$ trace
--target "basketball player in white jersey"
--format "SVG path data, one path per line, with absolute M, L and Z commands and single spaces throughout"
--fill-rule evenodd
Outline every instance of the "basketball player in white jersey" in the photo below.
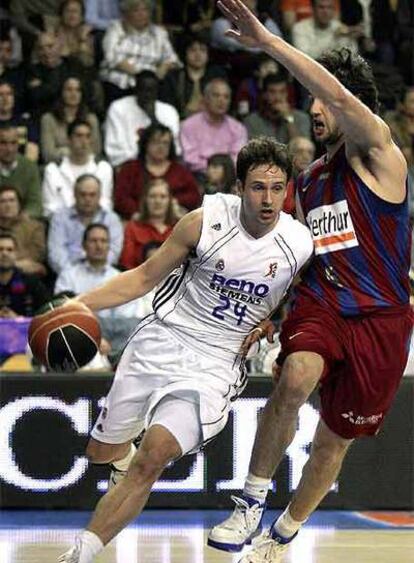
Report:
M 120 305 L 144 295 L 160 283 L 153 302 L 154 313 L 142 320 L 126 346 L 105 404 L 93 429 L 86 453 L 90 461 L 97 464 L 112 463 L 115 471 L 125 475 L 100 501 L 86 530 L 77 538 L 76 543 L 59 561 L 69 563 L 90 563 L 109 541 L 143 510 L 153 485 L 169 463 L 199 448 L 223 429 L 227 420 L 231 402 L 241 393 L 246 383 L 243 357 L 238 353 L 246 336 L 277 307 L 297 273 L 314 251 L 309 229 L 281 211 L 291 167 L 286 147 L 269 138 L 252 139 L 239 153 L 237 163 L 238 185 L 241 197 L 222 193 L 204 197 L 203 207 L 188 214 L 178 222 L 171 236 L 153 256 L 137 268 L 121 274 L 99 288 L 78 297 L 77 301 L 95 311 Z M 145 433 L 137 452 L 131 442 L 144 428 Z

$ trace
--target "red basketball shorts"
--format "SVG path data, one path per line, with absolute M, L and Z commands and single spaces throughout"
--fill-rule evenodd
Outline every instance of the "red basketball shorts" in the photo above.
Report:
M 325 366 L 319 389 L 321 400 L 321 417 L 332 431 L 344 438 L 351 439 L 359 436 L 376 434 L 392 402 L 397 390 L 407 362 L 413 321 L 411 307 L 402 307 L 397 311 L 382 312 L 351 318 L 341 317 L 331 308 L 307 296 L 299 296 L 283 325 L 280 337 L 282 349 L 277 361 L 281 365 L 286 357 L 294 352 L 309 351 L 319 354 L 324 358 Z

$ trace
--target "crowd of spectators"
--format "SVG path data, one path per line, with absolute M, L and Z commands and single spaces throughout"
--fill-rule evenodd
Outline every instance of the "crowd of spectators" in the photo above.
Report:
M 219 192 L 237 193 L 234 163 L 238 152 L 249 138 L 267 134 L 288 145 L 294 161 L 294 175 L 303 170 L 322 149 L 313 143 L 311 120 L 307 112 L 307 94 L 278 63 L 259 51 L 243 47 L 224 35 L 229 24 L 211 0 L 5 0 L 0 7 L 0 322 L 22 315 L 31 317 L 37 307 L 55 293 L 72 295 L 101 283 L 122 269 L 134 268 L 148 258 L 165 240 L 180 217 L 200 205 L 203 195 Z M 359 52 L 371 62 L 378 81 L 382 106 L 381 110 L 414 175 L 414 3 L 410 0 L 243 0 L 269 29 L 315 59 L 326 49 L 345 47 Z M 150 311 L 150 298 L 101 315 L 106 353 L 116 350 L 136 319 Z M 286 211 L 294 212 L 294 180 L 289 183 Z

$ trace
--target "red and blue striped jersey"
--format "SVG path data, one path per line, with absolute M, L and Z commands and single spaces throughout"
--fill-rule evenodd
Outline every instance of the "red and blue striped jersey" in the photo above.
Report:
M 329 162 L 323 157 L 315 162 L 298 177 L 297 191 L 305 218 L 311 231 L 315 246 L 315 256 L 297 289 L 299 293 L 309 294 L 334 308 L 341 316 L 351 316 L 369 313 L 387 308 L 409 304 L 409 279 L 411 236 L 407 196 L 401 204 L 389 203 L 380 198 L 365 184 L 348 163 L 343 145 Z

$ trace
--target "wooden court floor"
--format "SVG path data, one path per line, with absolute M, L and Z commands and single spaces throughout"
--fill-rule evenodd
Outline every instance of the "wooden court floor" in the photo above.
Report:
M 388 526 L 382 522 L 377 525 L 356 521 L 355 527 L 344 529 L 343 523 L 337 524 L 334 518 L 330 525 L 325 516 L 323 524 L 319 525 L 312 524 L 305 527 L 296 539 L 285 559 L 287 563 L 414 563 L 414 529 L 411 525 L 402 527 Z M 180 526 L 175 516 L 176 512 L 171 512 L 171 525 L 163 518 L 157 523 L 156 514 L 152 514 L 151 522 L 137 523 L 125 530 L 113 541 L 97 559 L 98 563 L 235 563 L 240 560 L 240 554 L 229 554 L 206 547 L 206 534 L 211 521 L 198 522 L 196 517 L 193 525 L 184 524 Z M 52 520 L 49 527 L 45 526 L 0 526 L 0 563 L 56 563 L 59 555 L 69 547 L 78 531 L 76 527 L 55 526 Z

